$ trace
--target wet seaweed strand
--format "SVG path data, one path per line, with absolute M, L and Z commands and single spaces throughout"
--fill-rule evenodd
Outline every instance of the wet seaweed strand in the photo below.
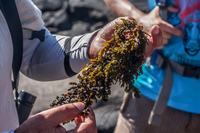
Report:
M 141 65 L 144 59 L 145 46 L 146 46 L 148 40 L 145 36 L 145 33 L 142 26 L 138 26 L 136 20 L 134 19 L 131 21 L 122 19 L 123 23 L 116 26 L 114 31 L 113 38 L 104 44 L 105 47 L 100 51 L 96 59 L 91 59 L 90 61 L 77 77 L 80 81 L 78 83 L 74 82 L 70 82 L 71 87 L 68 89 L 68 93 L 64 94 L 61 96 L 57 96 L 55 100 L 51 103 L 51 107 L 57 106 L 68 103 L 78 102 L 82 102 L 85 104 L 86 108 L 82 113 L 83 116 L 85 116 L 89 113 L 87 107 L 91 105 L 92 103 L 97 102 L 97 99 L 101 99 L 106 102 L 107 102 L 111 93 L 111 85 L 118 82 L 121 86 L 121 87 L 125 88 L 125 92 L 133 92 L 136 98 L 140 98 L 140 93 L 139 89 L 134 86 L 134 79 L 143 73 Z

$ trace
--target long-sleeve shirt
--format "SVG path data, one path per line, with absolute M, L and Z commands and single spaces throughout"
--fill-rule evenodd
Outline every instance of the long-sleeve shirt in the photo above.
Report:
M 33 4 L 31 0 L 15 0 L 16 4 L 19 14 L 22 25 L 23 31 L 23 57 L 20 71 L 27 76 L 36 80 L 45 81 L 57 80 L 66 78 L 70 76 L 69 73 L 77 73 L 89 62 L 89 58 L 87 54 L 88 45 L 95 32 L 83 35 L 72 37 L 53 35 L 45 28 L 44 23 L 41 17 L 41 13 L 39 9 Z M 14 100 L 11 78 L 12 72 L 13 49 L 13 45 L 10 33 L 5 18 L 0 10 L 0 132 L 8 131 L 19 126 L 17 113 Z M 45 37 L 45 41 L 43 42 L 36 38 L 32 40 L 29 39 L 28 35 L 30 31 L 40 30 L 42 29 L 46 29 Z

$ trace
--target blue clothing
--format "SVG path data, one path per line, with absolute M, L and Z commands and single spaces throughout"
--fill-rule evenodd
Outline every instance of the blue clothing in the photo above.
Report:
M 185 38 L 182 38 L 175 36 L 172 37 L 167 45 L 165 45 L 162 51 L 163 55 L 168 58 L 182 64 L 187 64 L 196 67 L 200 67 L 200 8 L 200 0 L 170 0 L 170 3 L 180 9 L 180 12 L 175 14 L 173 13 L 168 13 L 168 22 L 177 28 L 182 30 L 185 34 Z M 185 77 L 181 76 L 173 71 L 174 81 L 172 89 L 168 103 L 168 106 L 184 111 L 200 114 L 200 79 Z M 160 69 L 153 61 L 152 64 L 149 68 L 146 63 L 143 66 L 143 70 L 144 74 L 138 77 L 134 85 L 140 89 L 141 94 L 155 101 L 158 97 L 159 92 L 162 85 L 166 70 Z M 154 0 L 147 0 L 150 4 L 150 9 L 153 9 L 156 5 Z M 155 50 L 154 54 L 159 51 Z

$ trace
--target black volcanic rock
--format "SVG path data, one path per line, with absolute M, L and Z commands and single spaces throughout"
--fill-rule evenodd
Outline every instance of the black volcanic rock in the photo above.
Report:
M 65 35 L 73 35 L 80 34 L 80 32 L 76 33 L 78 29 L 74 27 L 78 27 L 80 29 L 80 25 L 82 22 L 83 26 L 87 26 L 86 28 L 82 27 L 81 29 L 81 33 L 93 32 L 90 30 L 96 30 L 96 28 L 102 27 L 110 21 L 114 19 L 115 17 L 105 4 L 103 0 L 52 0 L 33 0 L 33 1 L 39 8 L 42 11 L 43 15 L 43 19 L 45 22 L 45 26 L 53 33 L 57 33 L 57 32 L 61 33 Z M 94 27 L 93 25 L 97 25 L 95 24 L 98 23 L 98 27 Z M 90 26 L 93 26 L 93 28 L 90 28 Z M 85 32 L 82 30 L 85 29 Z M 66 32 L 61 32 L 61 31 L 65 31 Z

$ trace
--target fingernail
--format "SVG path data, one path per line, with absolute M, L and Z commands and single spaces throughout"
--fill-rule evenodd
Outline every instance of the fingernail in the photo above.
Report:
M 85 107 L 84 103 L 80 102 L 75 102 L 77 103 L 73 103 L 77 108 L 78 109 L 81 111 L 85 109 Z

